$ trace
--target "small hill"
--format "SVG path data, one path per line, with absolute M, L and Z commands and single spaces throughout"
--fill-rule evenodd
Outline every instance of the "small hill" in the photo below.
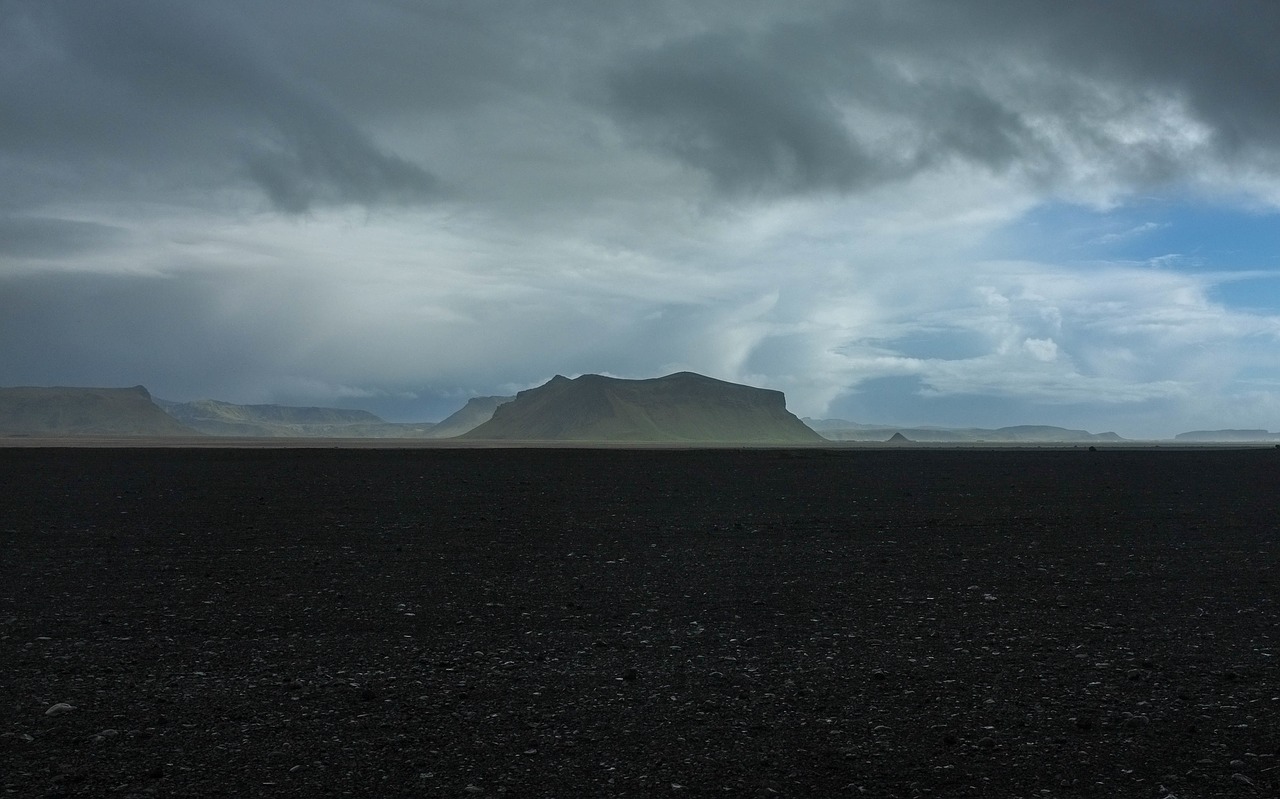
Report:
M 488 396 L 469 399 L 464 407 L 440 422 L 432 429 L 430 438 L 443 438 L 459 436 L 490 420 L 499 406 L 511 401 L 515 398 L 507 396 Z
M 626 380 L 591 374 L 572 379 L 558 375 L 541 387 L 520 392 L 513 401 L 499 406 L 489 421 L 464 434 L 461 438 L 488 440 L 638 442 L 705 443 L 820 443 L 823 439 L 787 410 L 783 393 L 731 383 L 684 371 L 665 377 L 642 380 Z
M 150 394 L 142 385 L 129 388 L 37 387 L 0 388 L 0 436 L 187 436 L 198 435 L 196 431 L 179 423 L 154 403 Z
M 390 423 L 367 411 L 318 407 L 299 407 L 269 404 L 243 405 L 213 400 L 201 400 L 184 403 L 161 401 L 161 406 L 177 421 L 203 433 L 216 436 L 297 438 L 314 437 L 341 438 L 422 438 L 427 436 L 435 426 L 430 423 Z
M 1274 433 L 1260 429 L 1223 429 L 1225 430 L 1191 431 L 1177 434 L 1174 440 L 1185 442 L 1206 442 L 1210 443 L 1268 441 L 1275 441 L 1280 440 L 1280 433 Z

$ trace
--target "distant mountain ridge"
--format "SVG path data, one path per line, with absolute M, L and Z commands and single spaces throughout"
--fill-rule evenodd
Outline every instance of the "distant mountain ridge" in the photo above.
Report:
M 59 387 L 24 387 L 0 388 L 0 435 L 11 436 L 63 437 L 68 436 L 195 436 L 198 432 L 181 424 L 162 410 L 143 385 L 129 388 Z
M 460 436 L 464 439 L 487 440 L 712 443 L 821 443 L 823 439 L 787 410 L 782 392 L 725 382 L 686 371 L 658 378 L 629 380 L 590 374 L 571 379 L 558 375 L 540 387 L 520 392 L 513 401 L 499 406 L 489 421 Z
M 1280 441 L 1280 433 L 1275 433 L 1262 429 L 1225 429 L 1223 430 L 1212 430 L 1192 431 L 1181 433 L 1175 436 L 1175 440 L 1190 442 L 1239 442 L 1262 441 Z
M 952 428 L 927 426 L 909 427 L 856 423 L 838 419 L 815 419 L 805 418 L 804 422 L 828 440 L 869 442 L 886 441 L 898 433 L 912 442 L 929 443 L 957 443 L 970 442 L 1021 443 L 1038 442 L 1055 443 L 1124 441 L 1115 432 L 1095 433 L 1046 425 L 1018 425 L 992 429 L 980 428 Z
M 853 422 L 841 419 L 798 419 L 787 410 L 782 392 L 750 387 L 687 372 L 636 381 L 587 374 L 573 380 L 559 376 L 514 398 L 503 396 L 475 397 L 442 422 L 392 423 L 366 410 L 276 405 L 242 405 L 214 400 L 174 402 L 153 398 L 147 388 L 49 387 L 0 387 L 0 437 L 215 436 L 253 438 L 344 438 L 611 441 L 760 443 L 887 442 L 895 436 L 916 444 L 1125 442 L 1116 432 L 1095 433 L 1047 425 L 1019 425 L 996 428 L 907 427 Z M 1187 444 L 1280 442 L 1280 433 L 1261 429 L 1224 429 L 1181 432 L 1171 440 Z M 514 404 L 518 410 L 498 412 Z
M 317 437 L 336 438 L 427 438 L 435 426 L 431 423 L 390 423 L 365 410 L 289 406 L 269 404 L 243 405 L 215 400 L 204 400 L 182 403 L 159 400 L 158 404 L 182 424 L 206 434 L 217 436 L 295 438 Z

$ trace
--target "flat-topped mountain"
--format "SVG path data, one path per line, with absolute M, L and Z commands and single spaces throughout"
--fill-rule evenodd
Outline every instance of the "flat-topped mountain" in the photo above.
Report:
M 498 407 L 513 400 L 511 396 L 472 397 L 462 408 L 437 424 L 431 431 L 430 437 L 435 438 L 457 437 L 490 420 Z
M 182 403 L 159 400 L 160 405 L 174 418 L 185 425 L 206 434 L 220 436 L 253 437 L 412 438 L 426 437 L 435 426 L 430 423 L 389 423 L 369 411 L 318 407 L 302 407 L 268 404 L 243 405 L 215 400 L 204 400 Z
M 156 404 L 144 386 L 129 388 L 51 387 L 24 387 L 0 388 L 0 436 L 197 436 L 196 431 L 179 423 Z
M 654 379 L 628 380 L 591 374 L 572 379 L 558 375 L 542 386 L 519 393 L 513 401 L 497 407 L 491 419 L 460 437 L 487 440 L 640 442 L 705 443 L 820 443 L 823 439 L 787 410 L 783 393 L 726 382 L 685 371 Z

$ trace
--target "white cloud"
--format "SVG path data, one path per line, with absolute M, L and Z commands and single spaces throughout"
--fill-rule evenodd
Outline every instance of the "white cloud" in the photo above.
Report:
M 1168 227 L 1168 223 L 1146 222 L 1139 225 L 1120 231 L 1105 234 L 1096 238 L 1093 242 L 1101 244 L 1111 244 L 1143 236 L 1148 233 Z
M 1056 360 L 1058 355 L 1058 348 L 1056 343 L 1051 339 L 1026 338 L 1023 343 L 1023 347 L 1026 351 L 1032 357 L 1039 361 L 1048 362 Z

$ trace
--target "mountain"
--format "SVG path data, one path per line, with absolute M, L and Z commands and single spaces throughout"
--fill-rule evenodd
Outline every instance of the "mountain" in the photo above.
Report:
M 431 430 L 430 438 L 443 438 L 459 436 L 490 420 L 499 406 L 511 401 L 515 398 L 507 396 L 472 397 L 461 409 L 440 422 Z
M 559 375 L 538 388 L 520 392 L 513 401 L 499 406 L 489 421 L 464 434 L 461 438 L 489 440 L 708 443 L 820 443 L 823 439 L 786 410 L 783 393 L 721 381 L 685 371 L 659 378 L 627 380 L 590 374 L 572 380 Z
M 913 442 L 944 443 L 984 442 L 997 443 L 1065 443 L 1123 441 L 1120 436 L 1113 432 L 1097 433 L 1044 425 L 1025 425 L 996 428 L 899 427 L 884 425 L 854 423 L 841 420 L 820 420 L 807 418 L 803 421 L 831 441 L 845 441 L 882 442 L 899 432 Z
M 1256 429 L 1224 429 L 1226 430 L 1192 431 L 1181 433 L 1175 436 L 1175 441 L 1192 442 L 1239 442 L 1262 441 L 1275 441 L 1280 440 L 1280 433 L 1273 433 L 1266 430 Z
M 309 437 L 348 438 L 423 438 L 428 436 L 434 427 L 432 423 L 390 423 L 367 411 L 317 407 L 299 407 L 267 404 L 259 405 L 242 405 L 214 400 L 204 400 L 182 403 L 159 400 L 159 404 L 177 421 L 200 432 L 215 436 L 304 438 Z
M 181 424 L 162 410 L 142 385 L 129 388 L 37 387 L 0 388 L 0 436 L 196 436 L 198 432 Z

